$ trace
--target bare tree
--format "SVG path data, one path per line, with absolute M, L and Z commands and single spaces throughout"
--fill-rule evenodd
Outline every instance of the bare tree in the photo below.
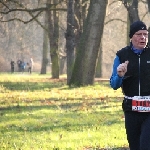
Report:
M 66 40 L 67 58 L 67 84 L 69 84 L 72 73 L 72 71 L 74 64 L 74 60 L 76 56 L 76 49 L 80 43 L 80 39 L 83 31 L 83 24 L 86 17 L 87 11 L 87 6 L 88 0 L 80 0 L 72 1 L 74 0 L 69 0 L 68 3 L 67 19 L 67 23 Z
M 42 56 L 42 61 L 41 70 L 41 74 L 46 74 L 47 70 L 48 58 L 47 59 L 48 55 L 48 33 L 47 35 L 48 28 L 47 23 L 48 25 L 48 11 L 46 11 L 45 16 L 45 25 L 46 29 L 44 29 L 43 36 L 43 49 L 42 53 L 43 51 Z
M 49 4 L 45 5 L 40 5 L 36 8 L 28 6 L 27 7 L 28 1 L 22 2 L 14 0 L 8 1 L 10 0 L 6 0 L 4 1 L 0 0 L 0 13 L 2 17 L 0 18 L 0 22 L 4 22 L 17 21 L 21 22 L 25 24 L 29 23 L 33 21 L 36 21 L 43 29 L 47 31 L 47 34 L 49 34 L 49 38 L 52 38 L 49 40 L 50 44 L 50 52 L 52 64 L 52 78 L 59 78 L 59 56 L 58 47 L 59 29 L 59 18 L 58 11 L 66 11 L 66 9 L 62 8 L 61 9 L 61 5 L 58 5 L 63 1 L 56 0 L 52 3 L 48 3 L 51 2 L 48 0 L 47 3 Z M 49 21 L 49 26 L 47 30 L 47 28 L 43 23 L 38 20 L 38 18 L 44 11 L 49 11 L 50 16 L 51 15 L 49 19 L 51 21 L 52 19 L 53 23 Z M 21 12 L 25 13 L 23 14 L 28 14 L 28 19 L 25 19 L 25 20 L 17 15 L 15 15 L 20 13 Z M 6 20 L 6 18 L 2 16 L 6 15 L 11 14 L 14 13 L 11 17 Z M 47 60 L 48 59 L 44 59 L 42 65 L 46 64 Z M 39 0 L 39 5 L 41 1 L 42 3 L 42 0 Z M 45 42 L 43 45 L 44 48 L 45 44 Z M 60 6 L 59 8 L 57 7 Z M 43 54 L 45 53 L 44 51 Z M 41 66 L 44 67 L 46 66 Z
M 90 4 L 87 17 L 83 31 L 83 32 L 79 46 L 77 50 L 77 55 L 71 79 L 69 85 L 73 85 L 72 84 L 79 86 L 82 85 L 92 85 L 94 82 L 95 72 L 97 63 L 97 59 L 99 54 L 99 49 L 102 36 L 103 32 L 104 22 L 106 12 L 106 8 L 108 3 L 108 0 L 90 0 Z
M 52 65 L 51 64 L 52 74 L 52 78 L 59 78 L 59 57 L 58 46 L 59 30 L 59 23 L 58 25 L 59 21 L 58 22 L 59 18 L 59 15 L 57 9 L 56 11 L 56 6 L 58 5 L 54 5 L 55 10 L 53 11 L 49 11 L 48 16 L 48 22 L 49 34 L 50 50 L 50 54 Z M 51 4 L 55 4 L 58 3 L 58 0 L 47 0 L 47 7 L 50 8 L 51 6 Z
M 129 17 L 129 19 L 131 24 L 135 21 L 140 20 L 138 12 L 138 0 L 131 0 L 133 1 L 129 0 L 122 0 L 122 1 L 124 5 L 127 10 Z
M 133 1 L 126 0 L 122 0 L 122 1 L 124 5 L 127 10 L 128 14 L 127 21 L 127 43 L 128 45 L 130 43 L 130 39 L 128 35 L 129 31 L 129 28 L 130 24 L 131 24 L 135 21 L 140 20 L 140 19 L 138 11 L 138 0 L 131 0 Z
M 68 0 L 68 4 L 67 19 L 67 26 L 66 37 L 66 41 L 67 57 L 67 83 L 69 83 L 71 77 L 74 61 L 74 48 L 75 44 L 74 37 L 75 39 L 74 34 L 74 0 Z

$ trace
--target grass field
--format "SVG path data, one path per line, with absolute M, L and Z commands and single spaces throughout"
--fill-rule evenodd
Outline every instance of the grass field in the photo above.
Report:
M 69 88 L 66 84 L 66 80 L 63 78 L 53 80 L 47 75 L 41 75 L 35 74 L 31 75 L 23 74 L 0 74 L 0 150 L 83 150 L 120 149 L 127 149 L 124 147 L 128 147 L 124 126 L 124 118 L 121 106 L 123 96 L 120 89 L 115 91 L 109 87 L 109 82 L 95 82 L 95 86 L 91 86 L 76 88 L 75 87 Z

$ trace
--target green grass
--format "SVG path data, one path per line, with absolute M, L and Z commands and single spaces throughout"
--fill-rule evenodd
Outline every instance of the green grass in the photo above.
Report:
M 53 80 L 47 75 L 41 75 L 35 74 L 31 75 L 23 74 L 0 74 L 0 150 L 96 150 L 104 148 L 105 149 L 122 149 L 128 146 L 124 126 L 124 118 L 121 106 L 123 96 L 120 89 L 116 91 L 112 90 L 109 85 L 109 82 L 95 82 L 95 86 L 91 86 L 76 88 L 75 87 L 69 88 L 66 84 L 66 80 L 62 79 L 58 80 Z

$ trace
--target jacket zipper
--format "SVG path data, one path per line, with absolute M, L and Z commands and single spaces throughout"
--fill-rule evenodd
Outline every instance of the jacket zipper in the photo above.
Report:
M 141 93 L 140 92 L 140 55 L 138 55 L 139 57 L 139 97 Z

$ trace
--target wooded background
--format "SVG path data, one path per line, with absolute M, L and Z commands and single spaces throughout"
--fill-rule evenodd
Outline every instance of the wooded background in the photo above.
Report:
M 105 25 L 101 28 L 97 29 L 98 33 L 97 36 L 102 33 L 102 37 L 90 37 L 98 41 L 96 48 L 98 51 L 95 55 L 99 61 L 98 60 L 92 64 L 86 63 L 89 67 L 94 68 L 93 66 L 97 66 L 97 71 L 91 70 L 82 70 L 79 63 L 78 68 L 87 74 L 91 72 L 95 72 L 91 76 L 97 77 L 108 78 L 111 76 L 113 61 L 117 51 L 128 44 L 128 28 L 131 23 L 136 20 L 141 20 L 145 22 L 149 28 L 150 25 L 149 0 L 96 0 L 26 0 L 0 0 L 0 15 L 1 13 L 0 22 L 0 53 L 1 51 L 0 60 L 0 72 L 10 72 L 10 61 L 14 60 L 16 63 L 18 59 L 28 62 L 31 56 L 34 61 L 34 71 L 44 74 L 54 71 L 51 76 L 58 79 L 60 74 L 65 74 L 69 75 L 68 84 L 70 80 L 74 83 L 79 78 L 73 78 L 71 77 L 74 61 L 78 55 L 77 49 L 86 49 L 91 53 L 90 59 L 94 53 L 88 49 L 93 43 L 84 37 L 84 42 L 81 42 L 85 27 L 86 36 L 90 36 L 96 34 L 96 32 L 91 32 L 92 25 L 93 21 L 89 19 L 95 13 L 100 19 L 104 17 L 104 24 L 102 19 L 98 22 L 102 22 L 99 26 Z M 87 78 L 89 82 L 80 81 L 86 84 L 90 84 L 93 82 L 91 78 Z M 83 75 L 85 79 L 86 76 L 80 73 L 77 74 L 81 77 Z M 83 51 L 83 55 L 87 58 L 86 52 Z M 80 65 L 84 68 L 89 68 L 84 65 Z M 15 70 L 17 70 L 17 65 L 15 65 Z M 80 63 L 86 60 L 82 59 Z M 73 72 L 78 72 L 77 69 Z M 105 11 L 105 5 L 106 7 L 106 14 Z

